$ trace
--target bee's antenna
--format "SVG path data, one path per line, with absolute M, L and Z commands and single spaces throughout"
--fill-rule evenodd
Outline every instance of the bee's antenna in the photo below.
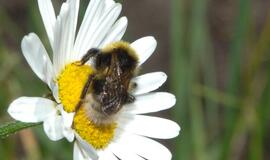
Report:
M 83 65 L 91 58 L 95 56 L 99 53 L 100 53 L 100 50 L 96 48 L 92 48 L 89 50 L 88 51 L 82 58 L 80 62 L 81 62 L 81 65 Z

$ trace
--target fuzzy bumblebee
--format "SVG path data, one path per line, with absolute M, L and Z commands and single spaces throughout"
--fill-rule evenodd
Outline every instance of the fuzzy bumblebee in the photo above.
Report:
M 81 61 L 81 65 L 84 65 L 88 60 L 93 59 L 93 67 L 95 71 L 91 74 L 89 76 L 81 95 L 81 101 L 78 105 L 78 109 L 82 105 L 87 109 L 89 116 L 94 122 L 101 123 L 106 123 L 111 121 L 116 114 L 120 111 L 124 104 L 131 103 L 136 99 L 129 92 L 136 87 L 136 83 L 131 83 L 131 79 L 137 74 L 138 66 L 138 58 L 137 54 L 134 49 L 131 48 L 129 43 L 123 41 L 119 41 L 110 44 L 102 49 L 92 48 L 82 57 Z

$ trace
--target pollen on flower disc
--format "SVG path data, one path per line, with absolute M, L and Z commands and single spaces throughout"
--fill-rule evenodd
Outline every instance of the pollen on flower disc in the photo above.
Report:
M 96 149 L 102 149 L 106 148 L 113 138 L 114 137 L 115 129 L 117 125 L 116 123 L 106 124 L 96 124 L 89 119 L 86 109 L 84 107 L 80 107 L 80 108 L 76 113 L 74 118 L 73 127 L 80 136 L 86 141 L 90 144 Z
M 64 69 L 59 76 L 57 80 L 59 88 L 59 97 L 63 105 L 66 112 L 74 112 L 78 103 L 79 103 L 81 94 L 84 87 L 88 79 L 89 75 L 93 73 L 93 69 L 88 65 L 80 65 L 79 62 L 75 62 L 77 63 L 73 63 L 66 65 Z

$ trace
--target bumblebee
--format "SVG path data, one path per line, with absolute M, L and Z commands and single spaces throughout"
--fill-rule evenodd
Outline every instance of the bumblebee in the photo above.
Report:
M 93 60 L 93 65 L 95 70 L 93 74 L 89 75 L 88 81 L 86 83 L 81 95 L 81 101 L 80 106 L 83 102 L 83 106 L 88 110 L 89 116 L 94 121 L 97 123 L 105 123 L 110 122 L 113 117 L 120 111 L 123 105 L 128 103 L 132 103 L 135 99 L 129 92 L 136 87 L 136 83 L 131 83 L 131 79 L 137 74 L 138 68 L 138 58 L 137 54 L 134 49 L 131 48 L 129 43 L 123 41 L 119 41 L 111 44 L 102 49 L 93 48 L 88 51 L 82 58 L 80 62 L 82 66 L 91 59 Z

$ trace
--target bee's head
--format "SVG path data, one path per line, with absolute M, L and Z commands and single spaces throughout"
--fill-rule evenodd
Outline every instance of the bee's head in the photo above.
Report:
M 114 69 L 116 68 L 122 70 L 120 71 L 125 73 L 128 72 L 133 72 L 137 66 L 138 64 L 138 58 L 137 54 L 133 48 L 131 47 L 129 43 L 122 41 L 118 41 L 113 43 L 112 43 L 107 46 L 101 50 L 100 49 L 100 54 L 97 54 L 95 62 L 96 62 L 96 69 L 99 70 L 105 71 L 107 69 Z
M 100 71 L 103 71 L 110 68 L 111 69 L 118 68 L 123 72 L 133 72 L 137 66 L 138 62 L 137 59 L 132 56 L 125 50 L 121 48 L 116 48 L 118 49 L 115 49 L 110 52 L 106 53 L 98 54 L 96 58 L 95 65 L 96 69 Z
M 122 71 L 125 72 L 132 71 L 136 68 L 138 63 L 137 58 L 136 58 L 130 54 L 132 53 L 128 52 L 130 51 L 122 48 L 120 48 L 115 51 L 116 52 L 116 56 L 119 63 L 119 65 Z
M 95 64 L 95 68 L 100 71 L 104 71 L 105 69 L 110 67 L 111 66 L 112 56 L 111 54 L 107 54 L 101 53 L 102 54 L 98 54 L 96 57 Z

